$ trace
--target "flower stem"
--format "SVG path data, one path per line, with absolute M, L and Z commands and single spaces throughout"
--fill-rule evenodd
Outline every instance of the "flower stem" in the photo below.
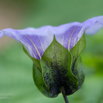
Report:
M 69 103 L 69 102 L 66 95 L 65 94 L 65 90 L 63 86 L 61 89 L 61 90 L 63 97 L 65 101 L 65 103 Z

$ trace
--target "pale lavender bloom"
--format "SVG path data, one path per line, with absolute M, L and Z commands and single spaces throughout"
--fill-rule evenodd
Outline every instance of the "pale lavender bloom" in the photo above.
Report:
M 25 48 L 28 52 L 30 56 L 38 59 L 42 59 L 41 58 L 44 52 L 51 43 L 53 40 L 54 34 L 55 36 L 57 41 L 67 49 L 69 50 L 75 46 L 82 36 L 84 32 L 87 34 L 94 34 L 98 32 L 103 26 L 103 16 L 97 16 L 99 17 L 94 17 L 83 22 L 84 23 L 74 22 L 58 26 L 52 27 L 54 26 L 45 26 L 38 28 L 28 28 L 20 30 L 15 30 L 10 28 L 4 29 L 0 31 L 0 37 L 2 37 L 4 35 L 8 36 L 14 39 L 23 44 Z

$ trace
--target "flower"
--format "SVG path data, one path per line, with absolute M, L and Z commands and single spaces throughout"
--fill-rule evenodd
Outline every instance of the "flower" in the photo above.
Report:
M 16 40 L 22 44 L 23 44 L 24 49 L 25 53 L 27 53 L 33 61 L 33 78 L 36 85 L 41 92 L 45 95 L 49 97 L 56 97 L 60 92 L 61 94 L 61 90 L 63 87 L 65 91 L 65 95 L 69 95 L 74 93 L 75 92 L 80 88 L 83 83 L 84 79 L 84 73 L 82 63 L 80 58 L 80 54 L 85 47 L 85 37 L 84 33 L 89 34 L 94 34 L 98 32 L 103 26 L 103 16 L 99 16 L 97 17 L 96 17 L 89 19 L 82 23 L 76 22 L 74 22 L 62 25 L 56 27 L 50 26 L 45 26 L 35 29 L 37 28 L 28 28 L 21 30 L 15 30 L 10 28 L 1 30 L 0 33 L 0 37 L 2 37 L 4 35 L 8 36 Z
M 28 28 L 20 30 L 15 30 L 10 28 L 4 29 L 0 31 L 0 37 L 2 37 L 4 35 L 8 36 L 14 39 L 23 44 L 25 48 L 28 52 L 31 57 L 36 58 L 40 60 L 43 54 L 46 49 L 51 43 L 53 40 L 53 36 L 55 35 L 57 41 L 67 49 L 69 50 L 75 46 L 82 36 L 84 32 L 87 34 L 93 34 L 97 33 L 97 31 L 103 27 L 103 16 L 100 16 L 96 17 L 89 19 L 82 23 L 76 22 L 74 22 L 62 25 L 56 27 L 50 26 L 45 26 L 38 28 Z

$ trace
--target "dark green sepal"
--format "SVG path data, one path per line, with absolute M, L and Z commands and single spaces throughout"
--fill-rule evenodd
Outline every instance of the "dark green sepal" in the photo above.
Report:
M 84 80 L 84 73 L 82 63 L 80 57 L 81 52 L 82 52 L 85 47 L 86 42 L 85 39 L 85 33 L 82 37 L 74 47 L 69 51 L 56 41 L 55 36 L 54 39 L 48 48 L 47 48 L 42 57 L 41 60 L 36 59 L 30 56 L 25 48 L 23 48 L 24 52 L 31 58 L 34 64 L 33 65 L 33 78 L 35 83 L 37 87 L 45 96 L 50 97 L 56 97 L 61 91 L 61 87 L 63 87 L 65 89 L 66 93 L 66 95 L 69 95 L 73 93 L 78 90 L 81 86 Z
M 81 57 L 78 57 L 72 64 L 71 71 L 72 69 L 72 72 L 78 80 L 79 83 L 78 88 L 79 89 L 82 85 L 84 81 L 85 77 L 85 75 L 83 65 L 81 59 Z
M 23 47 L 23 51 L 30 57 L 33 62 L 34 65 L 38 68 L 41 73 L 42 71 L 40 64 L 40 60 L 32 57 L 30 56 L 24 46 Z
M 43 79 L 42 74 L 37 67 L 33 64 L 33 76 L 34 82 L 37 87 L 40 91 L 42 93 L 46 96 L 49 97 L 56 97 L 58 95 L 53 94 L 46 86 Z
M 25 48 L 23 47 L 24 52 L 32 59 L 33 63 L 33 79 L 35 84 L 41 93 L 43 93 L 45 96 L 50 97 L 55 97 L 58 95 L 53 94 L 46 86 L 43 79 L 42 75 L 42 71 L 40 63 L 40 60 L 34 58 L 30 56 Z
M 74 75 L 71 70 L 71 55 L 69 51 L 56 41 L 55 36 L 52 42 L 48 48 L 47 48 L 42 57 L 40 63 L 41 65 L 43 78 L 46 85 L 49 90 L 50 88 L 50 91 L 54 94 L 58 95 L 61 91 L 61 87 L 65 87 L 64 88 L 66 91 L 66 95 L 69 95 L 75 92 L 78 88 L 78 80 Z
M 77 43 L 70 51 L 71 54 L 73 59 L 74 60 L 79 57 L 81 53 L 84 49 L 86 45 L 85 33 L 84 33 L 81 38 Z
M 70 50 L 72 58 L 72 62 L 71 69 L 73 73 L 78 80 L 79 84 L 78 89 L 80 88 L 84 81 L 85 75 L 83 66 L 80 56 L 81 53 L 84 49 L 86 45 L 85 34 L 86 33 L 84 33 L 81 38 L 75 46 Z

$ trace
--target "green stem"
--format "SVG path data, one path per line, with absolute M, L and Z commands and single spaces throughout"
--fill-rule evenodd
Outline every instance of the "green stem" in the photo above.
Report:
M 65 101 L 65 103 L 69 103 L 69 102 L 65 94 L 65 90 L 63 86 L 61 89 L 61 90 L 63 97 Z

